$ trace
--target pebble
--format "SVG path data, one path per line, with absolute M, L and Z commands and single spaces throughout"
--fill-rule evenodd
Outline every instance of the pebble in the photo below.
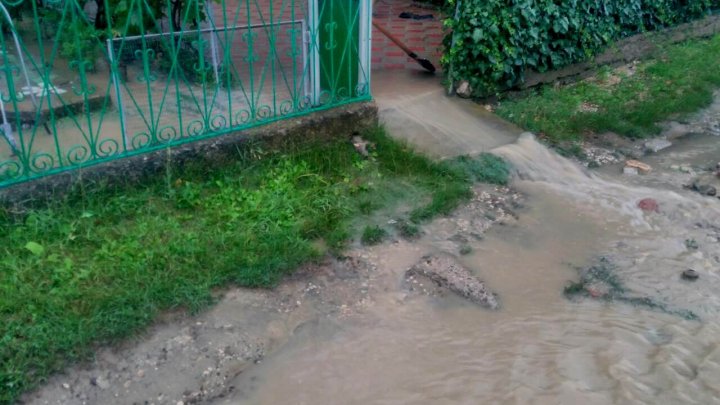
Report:
M 95 385 L 99 388 L 105 390 L 103 389 L 107 389 L 111 386 L 110 385 L 109 381 L 102 377 L 96 377 L 96 378 L 92 380 L 93 385 Z
M 697 280 L 699 278 L 699 274 L 694 270 L 693 269 L 690 269 L 683 271 L 681 278 L 685 280 L 693 281 Z

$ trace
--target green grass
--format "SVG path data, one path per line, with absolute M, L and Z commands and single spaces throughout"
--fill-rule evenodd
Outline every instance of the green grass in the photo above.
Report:
M 653 59 L 639 64 L 634 75 L 620 75 L 618 84 L 613 72 L 606 69 L 595 79 L 567 86 L 543 88 L 533 95 L 521 99 L 501 101 L 496 111 L 499 115 L 545 138 L 554 145 L 581 140 L 584 136 L 611 131 L 630 138 L 641 138 L 657 134 L 660 130 L 658 123 L 668 119 L 676 119 L 705 107 L 711 103 L 714 89 L 720 87 L 720 70 L 716 67 L 720 58 L 720 34 L 708 40 L 693 40 L 682 44 L 667 46 Z
M 388 236 L 388 232 L 384 229 L 378 226 L 366 226 L 364 229 L 361 237 L 361 241 L 363 244 L 368 246 L 375 245 L 382 243 L 387 236 Z
M 370 220 L 368 214 L 399 205 L 415 207 L 416 217 L 423 220 L 448 212 L 469 196 L 474 175 L 452 163 L 436 163 L 389 138 L 381 128 L 362 135 L 376 145 L 371 160 L 359 156 L 347 140 L 311 144 L 290 142 L 274 151 L 257 145 L 238 151 L 237 159 L 209 168 L 205 164 L 168 171 L 165 175 L 149 178 L 144 184 L 81 184 L 67 196 L 20 215 L 0 208 L 0 403 L 12 403 L 21 394 L 71 362 L 87 359 L 98 345 L 112 343 L 147 326 L 161 311 L 181 307 L 195 312 L 212 303 L 214 288 L 232 285 L 263 288 L 272 287 L 297 266 L 324 255 L 319 245 L 338 253 Z

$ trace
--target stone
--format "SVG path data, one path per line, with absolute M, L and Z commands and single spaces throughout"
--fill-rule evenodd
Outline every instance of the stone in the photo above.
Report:
M 466 80 L 462 80 L 457 86 L 455 91 L 459 98 L 468 98 L 472 97 L 472 89 L 468 81 Z
M 637 160 L 628 160 L 625 164 L 625 168 L 636 168 L 639 173 L 646 174 L 650 173 L 652 171 L 652 167 L 649 165 L 644 163 Z
M 683 280 L 694 281 L 698 279 L 700 274 L 696 271 L 692 269 L 688 269 L 684 271 L 683 272 L 681 276 Z
M 717 194 L 717 189 L 713 186 L 707 185 L 702 189 L 701 193 L 708 196 L 716 196 Z
M 440 254 L 438 255 L 429 255 L 424 257 L 417 263 L 407 271 L 405 275 L 407 280 L 415 279 L 416 277 L 421 276 L 429 279 L 437 285 L 461 296 L 478 305 L 491 309 L 499 309 L 500 305 L 495 294 L 488 290 L 483 282 L 476 277 L 467 269 L 457 262 L 455 258 L 447 254 Z
M 373 145 L 359 136 L 354 136 L 352 139 L 352 143 L 354 148 L 355 148 L 358 153 L 365 157 L 369 157 L 369 153 L 368 149 L 369 145 L 371 148 L 372 146 Z
M 697 182 L 694 182 L 691 187 L 692 189 L 702 195 L 707 196 L 716 196 L 717 194 L 717 189 L 713 186 L 706 184 L 701 184 Z
M 648 140 L 644 145 L 646 150 L 651 152 L 656 153 L 669 147 L 672 146 L 671 142 L 665 139 L 657 138 L 659 139 Z
M 623 174 L 626 175 L 634 176 L 639 174 L 639 172 L 637 168 L 631 167 L 624 167 L 623 170 Z
M 656 200 L 655 200 L 651 198 L 647 198 L 640 200 L 637 205 L 642 210 L 646 212 L 659 212 L 659 205 Z
M 111 386 L 110 385 L 109 381 L 101 376 L 98 376 L 98 377 L 91 379 L 91 384 L 96 386 L 99 388 L 104 390 L 109 388 Z

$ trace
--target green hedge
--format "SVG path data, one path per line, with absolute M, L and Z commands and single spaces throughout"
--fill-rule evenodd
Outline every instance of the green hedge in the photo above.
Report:
M 447 23 L 454 33 L 456 43 L 452 44 L 452 33 L 445 38 L 446 52 L 442 62 L 446 67 L 451 65 L 450 80 L 468 80 L 475 94 L 481 96 L 492 94 L 500 90 L 511 88 L 523 82 L 527 70 L 544 71 L 556 69 L 591 58 L 617 39 L 646 31 L 667 27 L 702 17 L 720 6 L 720 0 L 452 0 L 450 13 L 455 13 L 455 2 L 460 2 L 457 19 L 448 19 Z

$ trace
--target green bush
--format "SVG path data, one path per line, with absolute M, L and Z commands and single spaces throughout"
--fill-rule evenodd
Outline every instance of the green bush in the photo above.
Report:
M 701 18 L 714 9 L 720 8 L 720 0 L 547 0 L 452 0 L 453 7 L 459 1 L 458 19 L 448 19 L 446 23 L 453 31 L 445 39 L 446 52 L 443 58 L 443 65 L 451 65 L 450 80 L 468 80 L 475 94 L 481 96 L 489 95 L 522 83 L 528 70 L 543 72 L 586 60 L 597 54 L 615 40 L 645 31 L 654 30 Z

